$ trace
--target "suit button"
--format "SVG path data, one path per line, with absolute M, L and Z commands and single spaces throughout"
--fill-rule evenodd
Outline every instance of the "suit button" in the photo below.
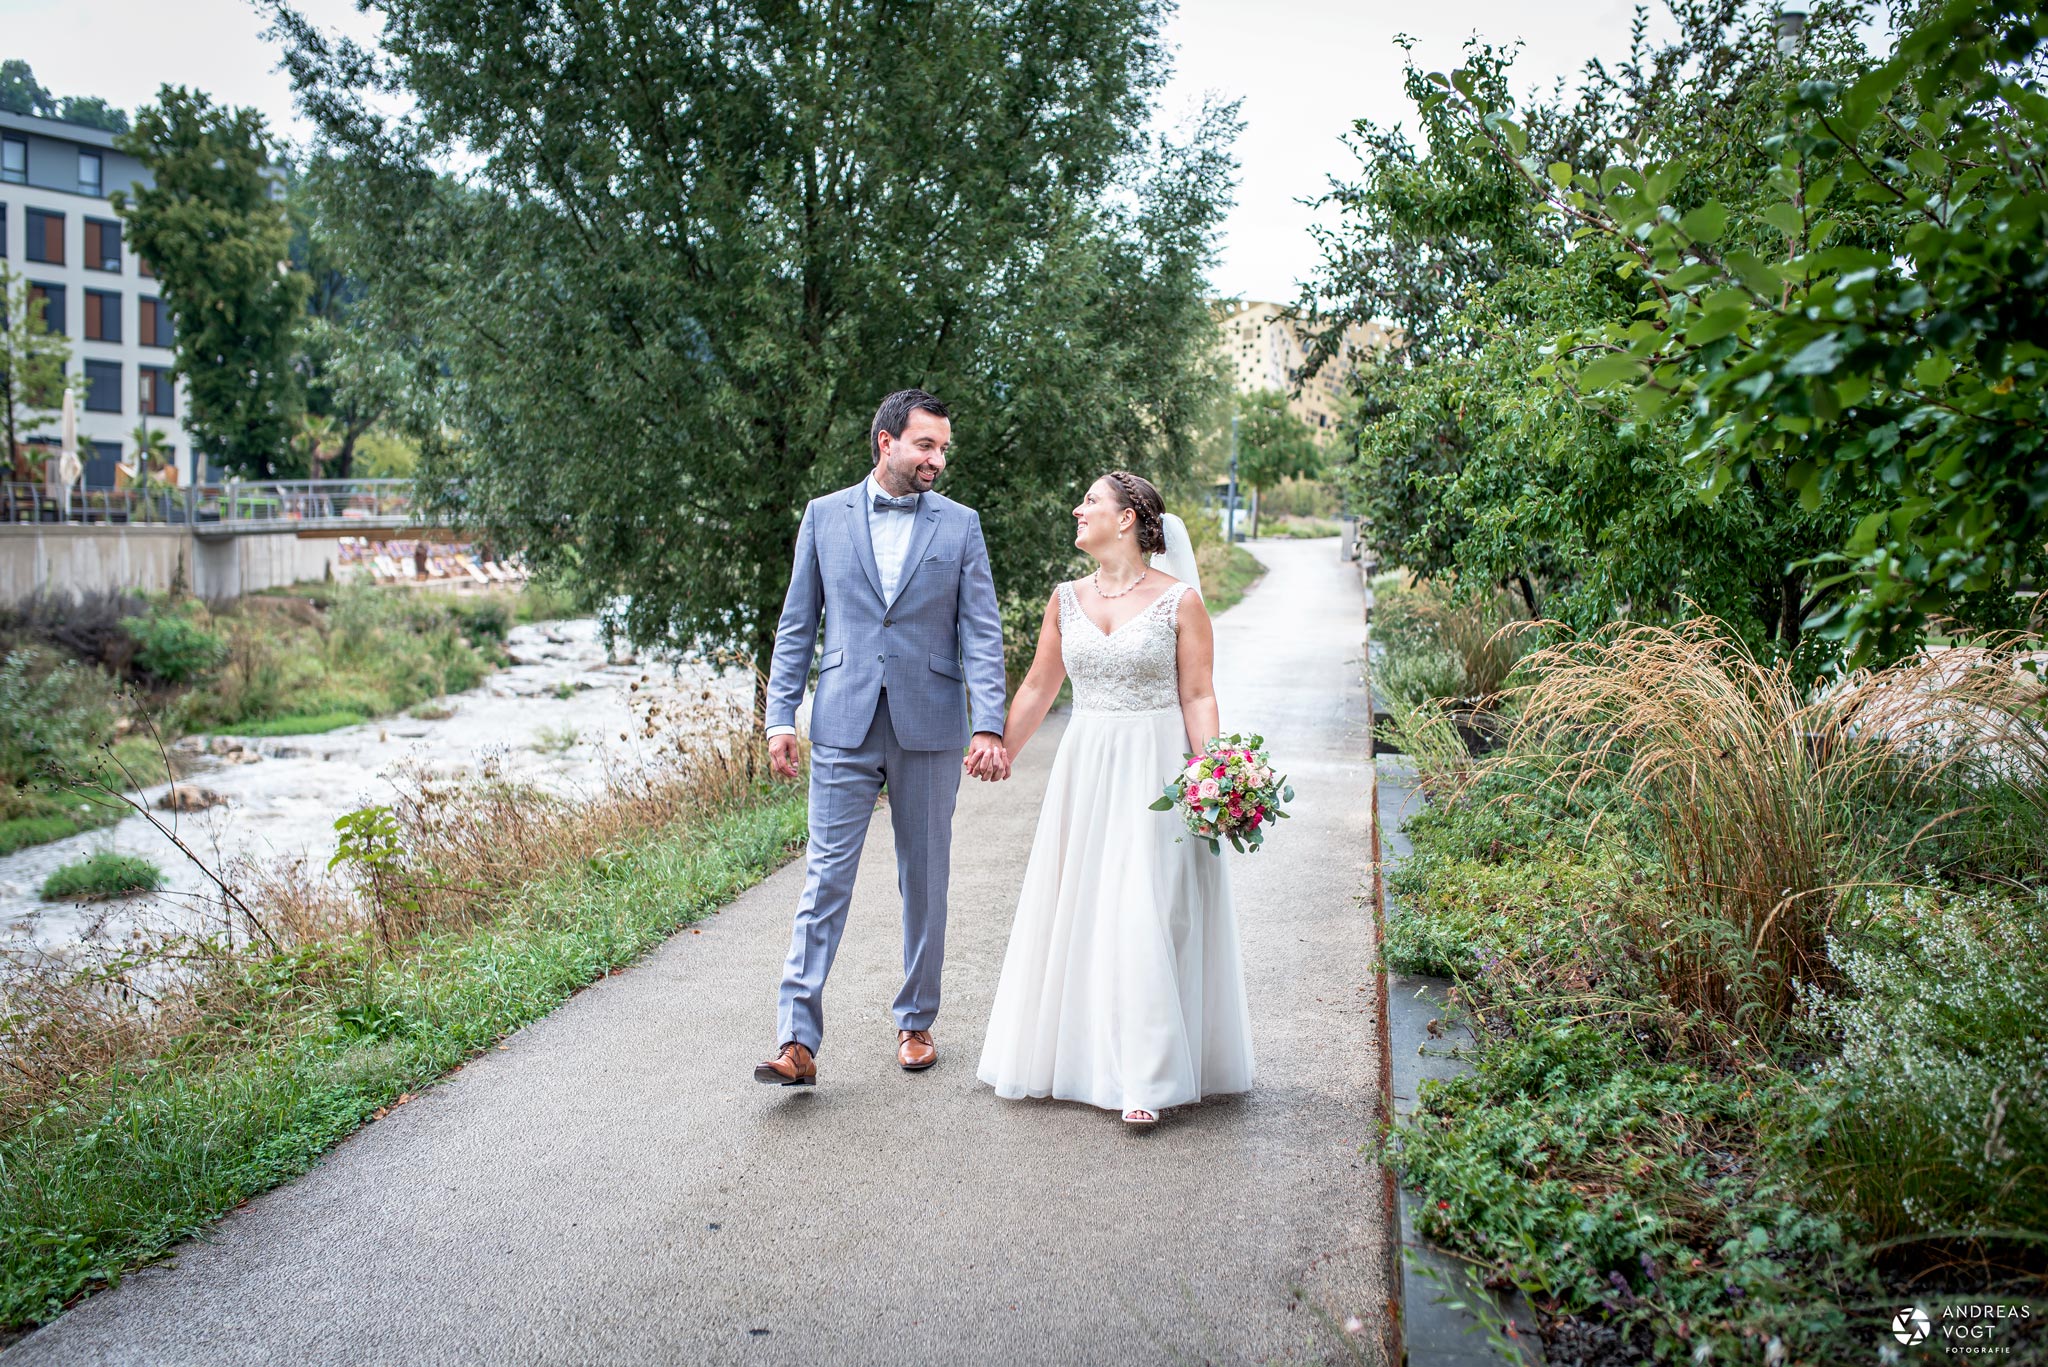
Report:
M 884 626 L 887 627 L 893 626 L 893 619 L 885 619 Z

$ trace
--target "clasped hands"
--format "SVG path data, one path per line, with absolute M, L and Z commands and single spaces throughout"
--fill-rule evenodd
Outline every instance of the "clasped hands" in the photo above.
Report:
M 963 768 L 967 774 L 984 781 L 1001 781 L 1010 777 L 1012 760 L 1009 752 L 1003 745 L 999 737 L 987 732 L 976 732 L 972 738 L 968 753 L 963 760 Z

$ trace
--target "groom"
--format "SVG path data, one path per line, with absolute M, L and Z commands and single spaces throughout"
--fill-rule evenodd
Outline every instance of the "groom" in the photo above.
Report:
M 877 792 L 887 784 L 903 906 L 904 983 L 893 1004 L 901 1068 L 917 1072 L 937 1062 L 930 1029 L 939 1007 L 952 817 L 962 770 L 961 748 L 970 746 L 969 766 L 979 775 L 1007 777 L 1008 761 L 1001 749 L 1005 679 L 1000 617 L 977 513 L 932 491 L 951 445 L 948 409 L 931 394 L 910 388 L 884 398 L 870 426 L 874 470 L 859 485 L 810 501 L 800 525 L 792 575 L 779 623 L 768 688 L 767 732 L 774 771 L 793 780 L 800 762 L 793 721 L 817 648 L 821 609 L 825 626 L 810 725 L 812 743 L 807 871 L 780 990 L 778 1055 L 754 1068 L 756 1081 L 787 1086 L 814 1083 L 823 1026 L 822 993 L 843 928 Z

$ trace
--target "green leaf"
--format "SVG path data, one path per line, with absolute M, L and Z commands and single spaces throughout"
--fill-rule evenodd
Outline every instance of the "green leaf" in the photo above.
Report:
M 1174 798 L 1167 796 L 1156 800 L 1149 805 L 1148 810 L 1164 812 L 1173 810 L 1176 804 Z
M 1627 353 L 1610 353 L 1597 358 L 1578 370 L 1579 385 L 1587 391 L 1600 391 L 1624 382 L 1640 381 L 1645 369 L 1635 357 Z
M 1571 183 L 1573 175 L 1573 169 L 1568 162 L 1559 161 L 1550 163 L 1547 169 L 1548 176 L 1552 183 L 1560 188 L 1568 187 Z
M 1740 307 L 1720 309 L 1709 313 L 1687 327 L 1684 335 L 1687 343 L 1694 346 L 1701 346 L 1733 334 L 1749 320 L 1750 312 L 1746 296 Z
M 1726 208 L 1718 202 L 1708 202 L 1685 215 L 1680 221 L 1680 228 L 1691 239 L 1702 242 L 1710 242 L 1718 238 L 1726 228 L 1728 216 Z
M 1832 372 L 1838 364 L 1842 351 L 1842 342 L 1836 334 L 1830 333 L 1809 343 L 1792 356 L 1784 365 L 1783 370 L 1786 375 L 1820 375 Z
M 1804 231 L 1804 219 L 1798 207 L 1788 202 L 1779 202 L 1767 206 L 1761 215 L 1763 220 L 1789 238 L 1798 238 Z
M 1949 378 L 1955 368 L 1952 361 L 1945 353 L 1933 352 L 1922 358 L 1914 368 L 1915 378 L 1923 388 L 1933 389 L 1940 386 Z

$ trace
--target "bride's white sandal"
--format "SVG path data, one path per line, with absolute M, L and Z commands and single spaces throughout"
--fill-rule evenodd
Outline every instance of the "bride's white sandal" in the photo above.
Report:
M 1137 1128 L 1144 1128 L 1157 1124 L 1158 1120 L 1157 1114 L 1143 1108 L 1127 1108 L 1122 1113 L 1122 1119 L 1125 1124 Z

